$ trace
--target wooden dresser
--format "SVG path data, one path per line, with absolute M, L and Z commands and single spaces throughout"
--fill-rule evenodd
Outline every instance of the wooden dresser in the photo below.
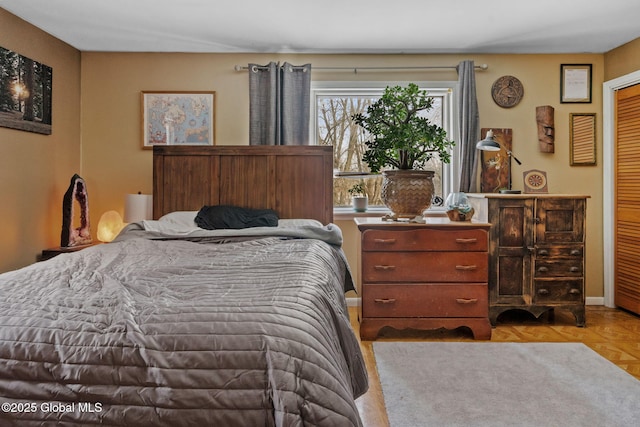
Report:
M 389 326 L 398 329 L 412 328 L 417 329 L 456 328 L 464 326 L 470 328 L 476 339 L 491 339 L 491 327 L 488 316 L 488 232 L 490 225 L 486 223 L 452 222 L 445 218 L 427 218 L 427 223 L 387 222 L 380 219 L 364 217 L 354 219 L 361 233 L 361 279 L 360 334 L 362 340 L 374 340 L 382 327 Z
M 489 307 L 491 324 L 495 326 L 499 315 L 508 310 L 516 309 L 528 311 L 537 317 L 546 312 L 552 313 L 555 308 L 569 310 L 574 314 L 577 326 L 585 326 L 585 216 L 587 195 L 529 194 L 469 194 L 469 199 L 475 210 L 479 220 L 485 220 L 491 223 L 489 255 Z

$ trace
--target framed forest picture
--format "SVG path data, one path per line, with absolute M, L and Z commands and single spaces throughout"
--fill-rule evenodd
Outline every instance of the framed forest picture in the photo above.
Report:
M 7 49 L 0 47 L 0 126 L 15 129 L 49 135 L 52 131 L 52 68 L 46 65 Z

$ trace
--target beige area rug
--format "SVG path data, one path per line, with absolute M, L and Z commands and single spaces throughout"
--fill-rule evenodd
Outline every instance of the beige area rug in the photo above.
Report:
M 581 343 L 492 343 L 374 342 L 373 347 L 387 411 L 391 427 L 508 426 L 564 427 L 581 426 L 597 427 L 620 426 L 640 426 L 640 381 Z

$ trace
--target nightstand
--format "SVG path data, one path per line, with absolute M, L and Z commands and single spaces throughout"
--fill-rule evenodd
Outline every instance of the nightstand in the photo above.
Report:
M 451 221 L 447 218 L 426 218 L 426 223 L 390 222 L 375 218 L 354 218 L 361 233 L 361 251 L 360 276 L 362 281 L 360 313 L 360 335 L 363 340 L 374 340 L 382 327 L 426 329 L 469 327 L 476 339 L 491 339 L 491 325 L 489 321 L 488 286 L 488 235 L 490 224 L 483 223 Z
M 73 247 L 56 247 L 43 250 L 38 260 L 43 261 L 50 259 L 58 255 L 65 253 L 69 253 L 78 251 L 102 243 L 100 242 L 95 242 L 88 245 L 77 246 Z

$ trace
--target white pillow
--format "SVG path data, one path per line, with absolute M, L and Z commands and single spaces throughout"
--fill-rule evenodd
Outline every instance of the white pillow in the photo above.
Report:
M 181 225 L 188 228 L 197 227 L 195 220 L 198 211 L 175 211 L 177 212 L 172 212 L 165 215 L 160 218 L 159 221 L 165 222 L 173 224 L 177 226 Z

